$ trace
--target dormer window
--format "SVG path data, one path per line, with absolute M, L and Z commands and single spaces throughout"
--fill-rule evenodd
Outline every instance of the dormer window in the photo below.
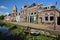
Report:
M 41 9 L 42 9 L 42 7 L 38 8 Z
M 44 9 L 47 9 L 47 7 L 44 7 Z
M 35 7 L 34 12 L 36 12 L 36 8 Z
M 51 8 L 55 9 L 56 7 L 55 6 L 51 6 Z

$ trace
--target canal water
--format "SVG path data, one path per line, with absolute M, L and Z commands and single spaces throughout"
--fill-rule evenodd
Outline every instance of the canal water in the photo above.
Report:
M 0 40 L 23 40 L 23 38 L 19 35 L 21 34 L 17 34 L 13 35 L 12 33 L 12 30 L 10 30 L 5 26 L 0 26 Z

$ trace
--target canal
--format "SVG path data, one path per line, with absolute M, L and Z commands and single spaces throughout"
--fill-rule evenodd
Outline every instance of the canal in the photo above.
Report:
M 54 40 L 56 39 L 51 37 L 45 36 L 41 34 L 37 36 L 32 35 L 28 34 L 25 34 L 24 31 L 24 27 L 22 26 L 18 26 L 6 23 L 4 23 L 0 22 L 0 40 Z

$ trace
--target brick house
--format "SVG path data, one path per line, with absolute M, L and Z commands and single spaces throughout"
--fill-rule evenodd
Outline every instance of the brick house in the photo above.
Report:
M 41 23 L 44 24 L 48 24 L 46 23 L 50 24 L 54 24 L 54 22 L 55 22 L 57 26 L 57 18 L 59 17 L 59 13 L 60 13 L 57 9 L 57 6 L 55 5 L 43 6 L 43 4 L 37 4 L 33 3 L 33 4 L 29 6 L 28 5 L 24 5 L 26 6 L 22 8 L 20 14 L 20 15 L 24 22 L 25 21 L 31 23 L 35 23 L 35 19 L 36 20 L 39 20 L 37 21 L 39 25 Z M 36 19 L 36 15 L 38 14 L 38 18 Z
M 50 5 L 48 6 L 43 7 L 43 11 L 39 14 L 38 23 L 51 24 L 52 24 L 56 23 L 57 26 L 57 19 L 59 17 L 59 13 L 60 13 L 57 9 L 56 5 Z
M 37 17 L 35 17 L 37 13 L 38 15 L 38 10 L 42 10 L 42 6 L 44 5 L 40 4 L 40 5 L 34 3 L 30 6 L 27 6 L 27 5 L 21 9 L 20 15 L 24 22 L 26 19 L 26 22 L 33 23 L 35 22 L 36 18 Z

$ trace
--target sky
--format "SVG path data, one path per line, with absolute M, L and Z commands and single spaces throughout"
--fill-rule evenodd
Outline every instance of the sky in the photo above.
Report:
M 5 14 L 12 13 L 13 9 L 12 11 L 14 5 L 18 6 L 17 7 L 17 10 L 19 14 L 21 7 L 22 9 L 22 6 L 26 5 L 24 4 L 31 5 L 33 3 L 40 4 L 44 4 L 42 5 L 47 6 L 52 4 L 56 4 L 57 1 L 57 6 L 59 11 L 60 10 L 60 6 L 59 3 L 60 5 L 60 0 L 0 0 L 0 15 L 4 14 L 3 15 Z

